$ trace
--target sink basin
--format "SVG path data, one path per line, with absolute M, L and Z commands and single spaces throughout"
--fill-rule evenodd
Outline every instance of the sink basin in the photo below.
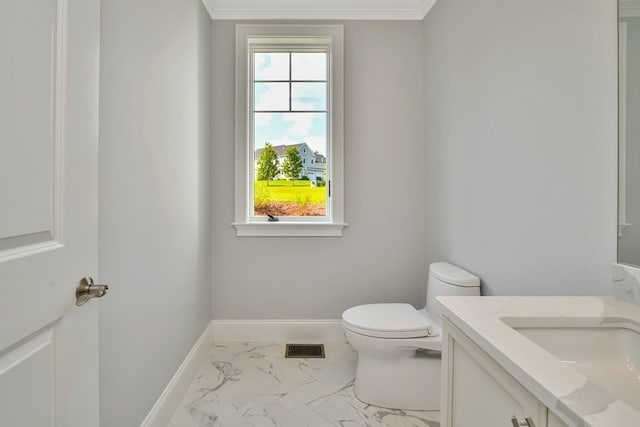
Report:
M 516 331 L 602 387 L 610 393 L 634 408 L 640 411 L 640 333 L 631 326 L 627 327 L 513 327 Z

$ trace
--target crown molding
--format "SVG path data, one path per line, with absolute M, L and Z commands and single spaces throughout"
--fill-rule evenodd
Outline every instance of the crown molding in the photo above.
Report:
M 259 0 L 202 0 L 212 19 L 217 20 L 422 20 L 431 9 L 437 0 L 275 0 L 271 1 Z

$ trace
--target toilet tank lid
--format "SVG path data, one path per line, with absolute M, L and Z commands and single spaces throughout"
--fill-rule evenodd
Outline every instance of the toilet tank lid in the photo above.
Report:
M 430 265 L 430 272 L 438 279 L 443 282 L 453 285 L 467 287 L 480 287 L 480 279 L 476 276 L 454 265 L 444 262 L 437 262 Z

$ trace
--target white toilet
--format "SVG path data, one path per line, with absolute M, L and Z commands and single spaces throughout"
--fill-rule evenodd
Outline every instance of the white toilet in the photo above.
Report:
M 440 410 L 440 353 L 442 341 L 441 332 L 441 310 L 436 300 L 436 296 L 480 296 L 480 282 L 479 278 L 460 268 L 444 262 L 430 264 L 427 286 L 426 308 L 419 310 L 408 304 L 401 303 L 360 305 L 348 309 L 342 314 L 345 337 L 358 353 L 358 358 L 355 382 L 355 393 L 359 400 L 377 406 L 399 409 L 416 410 Z

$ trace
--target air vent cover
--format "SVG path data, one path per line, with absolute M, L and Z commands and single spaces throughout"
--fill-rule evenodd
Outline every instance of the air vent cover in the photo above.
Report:
M 285 358 L 325 358 L 324 345 L 322 344 L 286 344 L 285 354 Z

